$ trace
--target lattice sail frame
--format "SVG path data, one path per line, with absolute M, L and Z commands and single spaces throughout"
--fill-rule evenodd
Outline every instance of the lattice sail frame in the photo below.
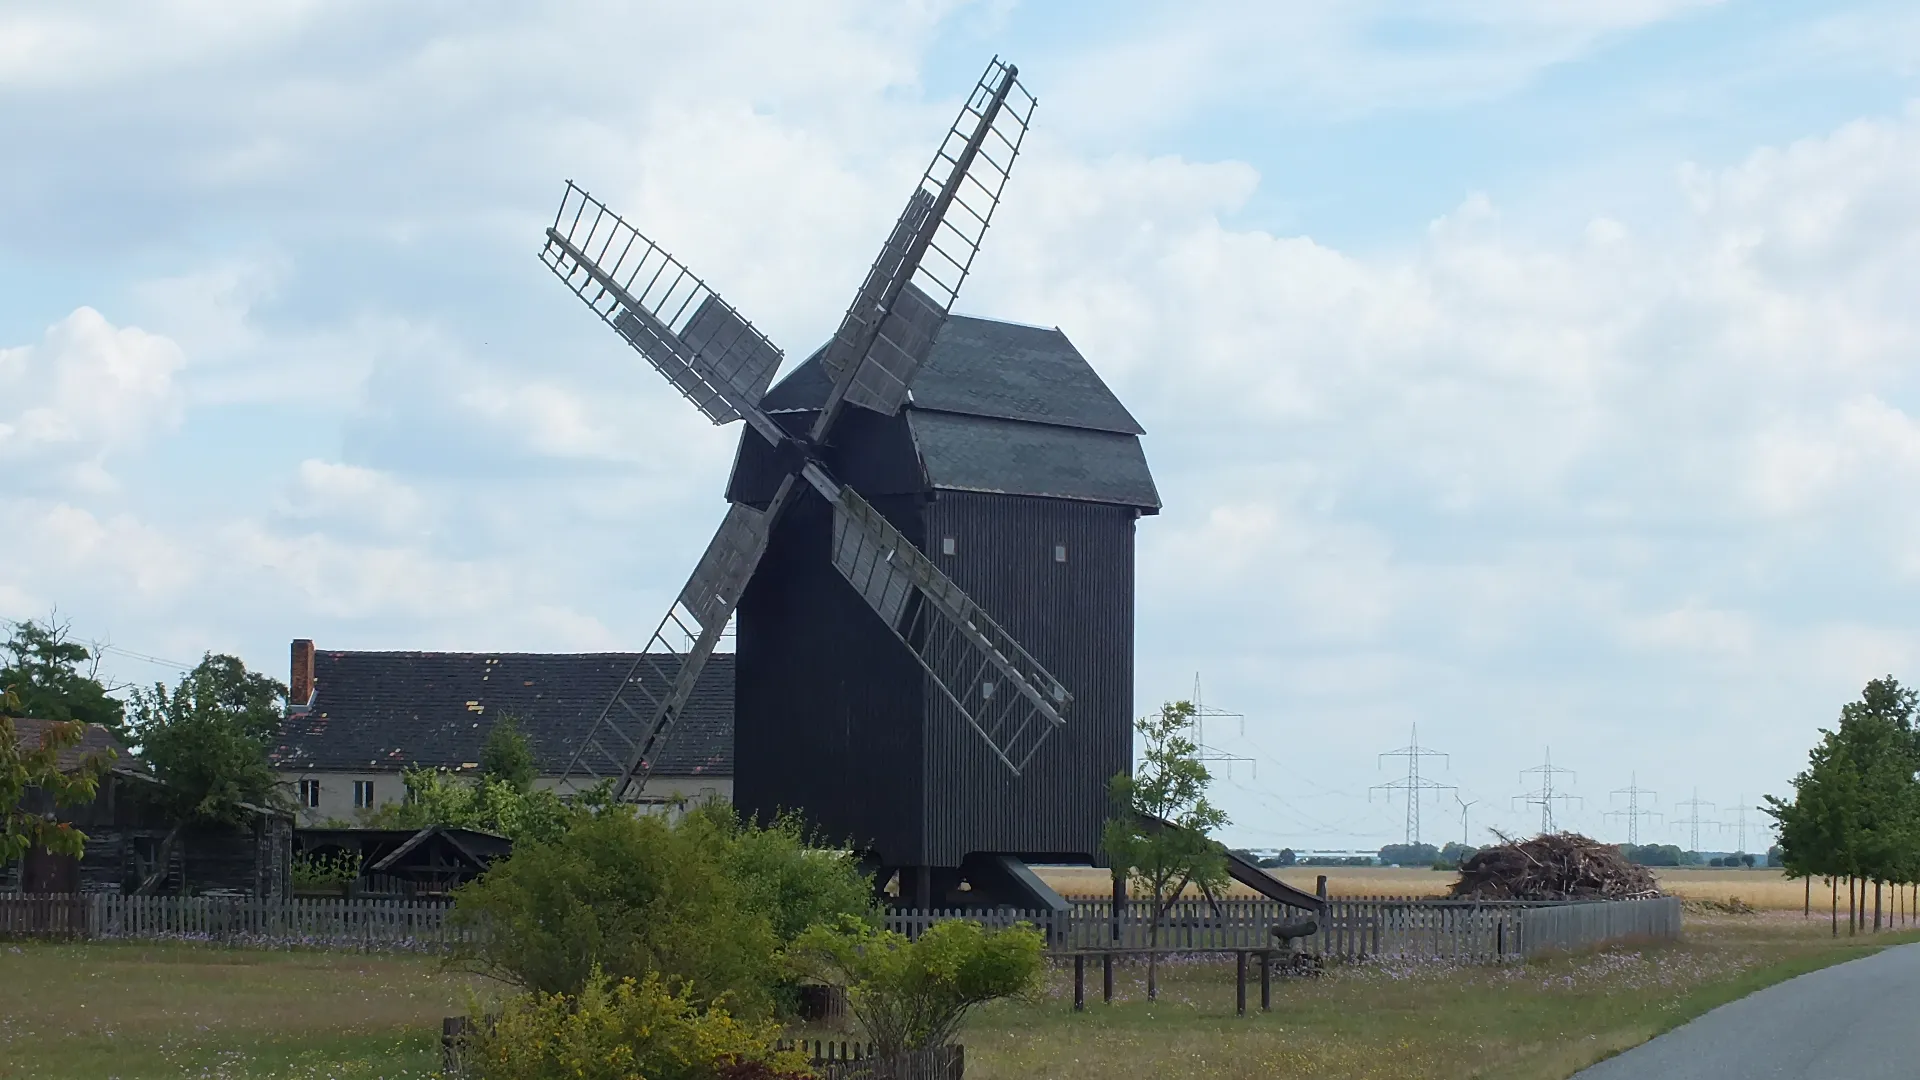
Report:
M 615 777 L 614 797 L 638 796 L 767 547 L 774 522 L 804 479 L 835 508 L 835 565 L 913 654 L 934 684 L 1017 775 L 1050 732 L 1063 725 L 1071 694 L 867 502 L 810 460 L 784 478 L 764 513 L 735 505 L 677 598 L 569 763 L 566 776 Z M 1017 69 L 994 59 L 973 91 L 870 270 L 826 355 L 835 386 L 810 435 L 815 444 L 826 438 L 844 402 L 892 414 L 904 403 L 914 378 L 973 263 L 1037 103 L 1017 82 Z M 547 266 L 717 425 L 742 418 L 778 448 L 793 440 L 757 406 L 780 360 L 780 351 L 681 263 L 571 181 L 541 256 Z M 630 720 L 638 729 L 638 739 L 621 729 Z
M 914 655 L 930 679 L 1016 775 L 1020 773 L 1048 735 L 1065 724 L 1064 714 L 1073 698 L 1063 686 L 872 506 L 850 488 L 844 488 L 833 508 L 832 563 Z
M 889 415 L 897 412 L 975 260 L 1029 126 L 1037 101 L 1017 81 L 1017 69 L 996 59 L 989 64 L 930 163 L 848 311 L 822 362 L 837 384 L 843 381 L 855 358 L 865 354 L 845 392 L 846 401 Z M 922 229 L 929 213 L 939 219 L 931 232 Z
M 544 262 L 716 425 L 743 418 L 743 408 L 759 403 L 781 361 L 782 352 L 680 262 L 570 180 L 541 256 Z

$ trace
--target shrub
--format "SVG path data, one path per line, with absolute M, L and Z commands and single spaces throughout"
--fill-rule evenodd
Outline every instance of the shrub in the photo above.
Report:
M 456 892 L 455 921 L 485 930 L 460 958 L 474 971 L 539 992 L 580 994 L 596 968 L 618 979 L 660 973 L 675 991 L 690 987 L 701 1005 L 724 998 L 739 1013 L 759 1017 L 772 1009 L 771 988 L 778 978 L 777 943 L 765 914 L 749 910 L 737 885 L 724 869 L 722 852 L 702 843 L 697 830 L 675 828 L 658 817 L 609 814 L 577 821 L 557 842 L 518 844 L 513 855 Z
M 478 1080 L 713 1080 L 740 1078 L 779 1079 L 812 1076 L 803 1054 L 773 1049 L 781 1032 L 777 1022 L 741 1020 L 720 1007 L 700 1008 L 686 987 L 674 992 L 658 975 L 614 980 L 596 969 L 590 973 L 578 995 L 533 993 L 515 999 L 491 1022 L 477 1015 L 468 1055 L 470 1074 Z
M 296 888 L 318 888 L 352 883 L 360 876 L 362 857 L 358 852 L 341 852 L 310 855 L 296 853 L 290 858 L 291 881 Z
M 915 940 L 849 920 L 837 927 L 815 926 L 802 935 L 789 953 L 790 962 L 803 974 L 847 989 L 849 1007 L 883 1057 L 949 1041 L 973 1008 L 988 1001 L 1027 994 L 1038 984 L 1043 964 L 1044 938 L 1027 925 L 992 931 L 970 921 L 956 920 L 936 924 Z
M 723 1001 L 737 1014 L 760 1018 L 792 1000 L 791 974 L 780 958 L 781 949 L 815 923 L 873 925 L 877 919 L 869 881 L 843 853 L 810 849 L 799 824 L 788 819 L 765 829 L 740 822 L 729 808 L 715 807 L 688 814 L 676 822 L 619 811 L 575 817 L 557 841 L 519 843 L 513 855 L 456 893 L 456 921 L 484 930 L 461 958 L 470 969 L 540 992 L 579 994 L 596 965 L 615 979 L 657 973 L 676 991 L 690 987 L 697 1004 Z
M 832 848 L 807 832 L 799 818 L 784 815 L 765 827 L 742 821 L 730 805 L 710 804 L 687 815 L 676 827 L 701 834 L 706 842 L 723 851 L 726 870 L 740 888 L 744 904 L 767 915 L 777 940 L 785 946 L 815 924 L 837 925 L 843 916 L 853 916 L 875 927 L 880 922 L 870 877 L 860 871 L 849 851 Z

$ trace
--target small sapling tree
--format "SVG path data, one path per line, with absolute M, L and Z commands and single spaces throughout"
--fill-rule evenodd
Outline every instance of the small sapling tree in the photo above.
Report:
M 1212 777 L 1198 756 L 1198 747 L 1188 734 L 1196 710 L 1189 701 L 1165 703 L 1158 713 L 1137 719 L 1135 727 L 1144 743 L 1142 758 L 1134 773 L 1115 776 L 1109 787 L 1116 815 L 1106 824 L 1102 841 L 1117 878 L 1125 874 L 1150 901 L 1148 994 L 1157 997 L 1157 934 L 1172 904 L 1192 885 L 1210 894 L 1224 888 L 1229 877 L 1225 849 L 1208 835 L 1228 822 L 1225 812 L 1209 804 L 1205 794 Z

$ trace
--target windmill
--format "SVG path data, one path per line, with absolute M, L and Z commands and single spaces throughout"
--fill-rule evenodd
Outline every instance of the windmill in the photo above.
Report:
M 683 265 L 570 180 L 542 254 L 545 264 L 715 424 L 745 421 L 723 522 L 612 701 L 574 747 L 568 775 L 612 780 L 616 798 L 636 799 L 737 611 L 734 802 L 749 815 L 798 810 L 824 835 L 849 838 L 881 873 L 928 904 L 957 890 L 1030 896 L 1037 881 L 1009 859 L 1093 860 L 1110 777 L 1130 763 L 1133 521 L 1159 507 L 1133 420 L 1059 331 L 948 315 L 983 240 L 1036 103 L 998 58 L 980 79 L 896 222 L 831 340 L 771 390 L 782 352 Z M 1013 631 L 1044 644 L 1045 665 L 982 606 L 982 597 L 1017 620 Z

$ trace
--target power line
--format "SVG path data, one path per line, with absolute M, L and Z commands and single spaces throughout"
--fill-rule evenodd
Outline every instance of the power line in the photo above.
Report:
M 1406 757 L 1408 764 L 1408 774 L 1406 778 L 1373 786 L 1368 791 L 1384 790 L 1389 801 L 1394 791 L 1403 791 L 1406 797 L 1405 843 L 1410 846 L 1420 844 L 1421 824 L 1419 803 L 1421 791 L 1457 790 L 1454 785 L 1444 784 L 1422 777 L 1420 773 L 1420 764 L 1423 757 L 1448 758 L 1446 754 L 1419 746 L 1417 736 L 1417 725 L 1413 725 L 1409 746 L 1378 755 L 1382 762 L 1388 757 Z
M 1553 805 L 1556 800 L 1563 802 L 1582 801 L 1579 797 L 1555 792 L 1555 776 L 1561 773 L 1576 778 L 1575 771 L 1554 766 L 1551 761 L 1550 746 L 1546 751 L 1544 764 L 1520 771 L 1522 779 L 1531 774 L 1540 774 L 1540 789 L 1513 797 L 1515 801 L 1523 801 L 1529 805 L 1538 805 L 1541 809 L 1541 831 L 1543 835 L 1553 833 L 1555 829 Z
M 1747 825 L 1745 818 L 1745 812 L 1744 795 L 1740 795 L 1737 810 L 1737 816 L 1735 822 L 1721 822 L 1722 829 L 1731 828 L 1737 830 L 1738 838 L 1738 845 L 1736 852 L 1743 855 L 1747 853 L 1746 843 Z
M 1233 762 L 1246 762 L 1253 771 L 1253 776 L 1257 781 L 1257 763 L 1250 757 L 1227 753 L 1208 744 L 1205 737 L 1205 721 L 1209 718 L 1221 719 L 1230 718 L 1240 720 L 1240 737 L 1245 737 L 1245 717 L 1243 713 L 1214 709 L 1205 705 L 1202 698 L 1200 673 L 1196 672 L 1193 695 L 1191 700 L 1194 710 L 1191 723 L 1193 728 L 1196 751 L 1196 759 L 1202 762 L 1225 762 L 1224 774 L 1230 778 Z
M 1637 784 L 1637 774 L 1630 774 L 1630 783 L 1628 787 L 1610 792 L 1610 798 L 1625 794 L 1629 800 L 1626 810 L 1609 810 L 1605 816 L 1623 816 L 1627 819 L 1628 829 L 1628 844 L 1638 846 L 1638 822 L 1643 817 L 1659 818 L 1663 816 L 1660 812 L 1652 810 L 1641 810 L 1639 806 L 1640 796 L 1653 796 L 1657 803 L 1657 792 L 1646 789 L 1639 788 Z
M 1676 803 L 1676 808 L 1690 808 L 1689 817 L 1675 823 L 1677 825 L 1687 825 L 1690 829 L 1690 850 L 1697 853 L 1700 849 L 1699 842 L 1699 828 L 1703 821 L 1699 814 L 1702 807 L 1712 807 L 1716 804 L 1698 799 L 1697 785 L 1693 790 L 1693 798 Z M 1706 820 L 1707 825 L 1715 824 L 1710 820 Z

